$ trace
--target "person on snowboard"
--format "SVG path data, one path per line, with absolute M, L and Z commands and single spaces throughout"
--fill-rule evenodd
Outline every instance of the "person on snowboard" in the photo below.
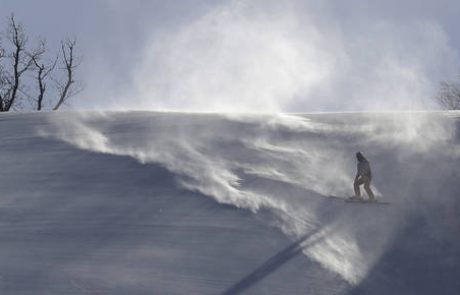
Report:
M 354 185 L 355 197 L 352 198 L 362 199 L 360 189 L 360 185 L 364 184 L 364 188 L 368 196 L 370 201 L 376 201 L 375 197 L 370 187 L 370 184 L 372 179 L 372 175 L 369 162 L 362 154 L 361 152 L 357 152 L 356 157 L 358 162 L 357 167 L 357 173 L 354 181 Z

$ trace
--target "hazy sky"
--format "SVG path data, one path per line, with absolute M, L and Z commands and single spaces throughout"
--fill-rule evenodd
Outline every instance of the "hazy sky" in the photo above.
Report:
M 49 47 L 58 48 L 60 37 L 76 36 L 78 40 L 78 51 L 84 58 L 77 75 L 85 85 L 85 90 L 72 100 L 73 108 L 133 109 L 197 111 L 286 111 L 291 112 L 411 109 L 434 108 L 431 101 L 440 80 L 457 78 L 460 67 L 460 37 L 458 33 L 460 9 L 460 2 L 453 0 L 436 1 L 414 0 L 401 1 L 321 0 L 214 0 L 129 0 L 68 0 L 0 0 L 0 16 L 4 25 L 8 16 L 13 12 L 29 34 L 30 43 L 39 35 L 46 37 Z

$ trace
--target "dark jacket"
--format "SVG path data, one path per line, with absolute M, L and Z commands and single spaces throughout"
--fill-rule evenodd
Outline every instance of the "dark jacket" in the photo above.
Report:
M 372 178 L 372 175 L 370 166 L 369 162 L 365 159 L 364 159 L 360 161 L 359 160 L 357 165 L 358 175 L 364 177 Z

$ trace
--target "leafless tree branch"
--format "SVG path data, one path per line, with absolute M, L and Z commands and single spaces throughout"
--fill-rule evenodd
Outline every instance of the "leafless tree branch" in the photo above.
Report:
M 7 31 L 7 38 L 11 43 L 13 47 L 13 51 L 10 55 L 13 65 L 13 72 L 11 82 L 11 90 L 7 90 L 9 96 L 3 99 L 3 111 L 9 111 L 14 104 L 17 99 L 18 95 L 18 91 L 20 87 L 22 75 L 31 67 L 33 62 L 29 54 L 26 53 L 25 49 L 28 39 L 24 32 L 21 24 L 17 23 L 15 19 L 14 14 L 12 14 L 9 19 Z
M 58 60 L 58 55 L 53 62 L 45 65 L 42 61 L 42 55 L 45 53 L 46 43 L 43 39 L 42 41 L 41 39 L 39 47 L 36 51 L 34 55 L 31 55 L 31 58 L 36 69 L 36 81 L 38 85 L 38 90 L 39 92 L 37 96 L 37 109 L 38 111 L 42 110 L 43 106 L 43 102 L 46 90 L 46 80 L 49 75 L 55 68 Z
M 58 110 L 61 105 L 72 96 L 76 94 L 76 90 L 74 86 L 75 82 L 73 78 L 74 72 L 76 68 L 80 65 L 80 63 L 75 56 L 74 52 L 76 43 L 76 39 L 68 39 L 61 42 L 61 50 L 63 61 L 64 68 L 66 75 L 64 82 L 58 82 L 59 95 L 59 99 L 55 106 L 54 106 L 53 110 Z

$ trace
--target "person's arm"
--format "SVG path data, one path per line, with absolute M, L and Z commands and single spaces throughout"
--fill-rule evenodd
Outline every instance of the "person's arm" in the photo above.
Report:
M 355 181 L 357 181 L 360 175 L 360 166 L 358 162 L 357 168 L 357 172 L 355 177 Z

